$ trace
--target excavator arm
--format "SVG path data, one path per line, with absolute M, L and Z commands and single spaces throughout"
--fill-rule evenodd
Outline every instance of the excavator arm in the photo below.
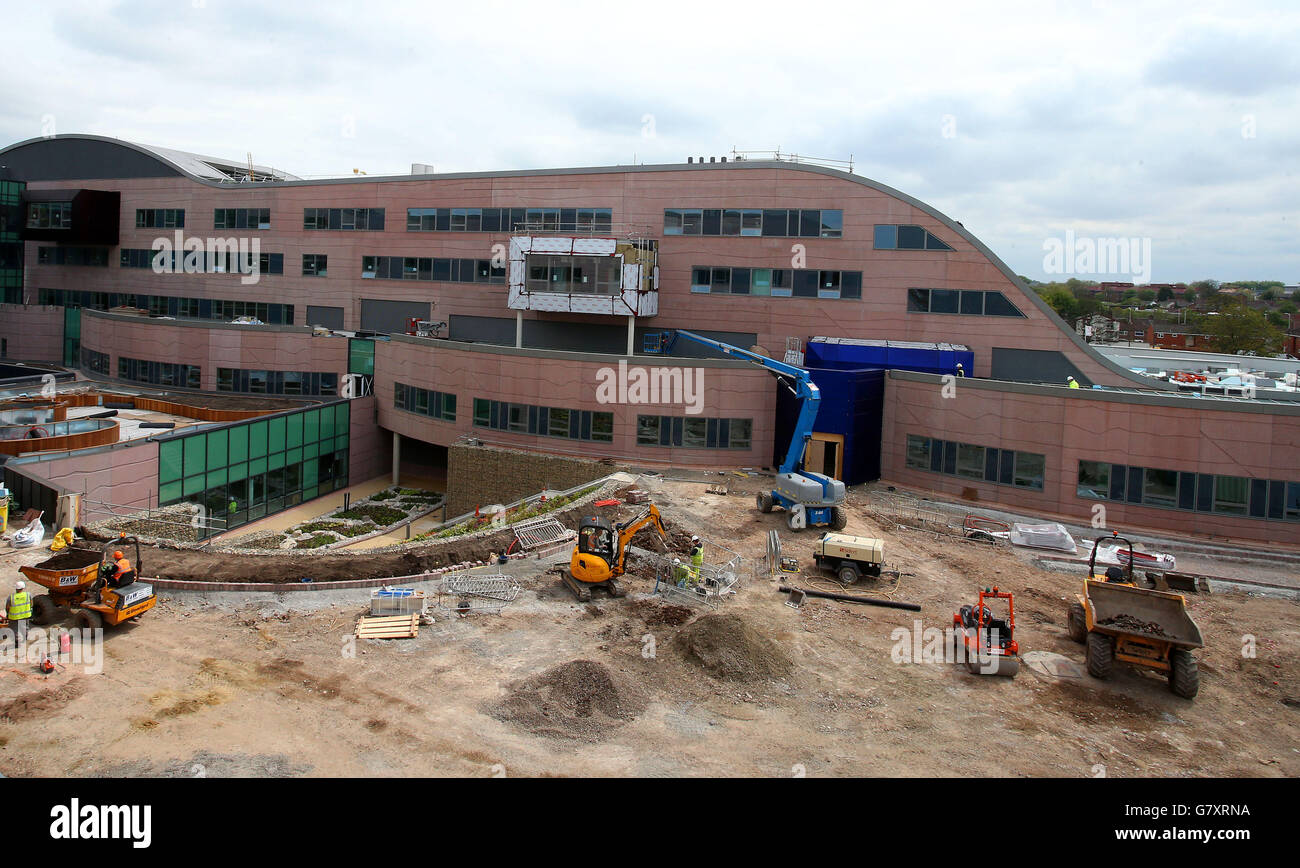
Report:
M 617 561 L 614 567 L 613 574 L 617 576 L 624 574 L 624 565 L 628 546 L 632 539 L 637 533 L 648 525 L 652 525 L 657 531 L 666 548 L 668 544 L 668 536 L 656 506 L 651 504 L 642 512 L 627 522 L 617 526 L 618 536 L 618 550 Z

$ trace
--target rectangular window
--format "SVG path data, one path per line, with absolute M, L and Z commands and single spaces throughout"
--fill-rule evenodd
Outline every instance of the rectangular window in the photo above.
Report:
M 302 254 L 302 274 L 305 276 L 317 276 L 322 277 L 327 276 L 327 255 L 323 254 Z
M 1016 451 L 1015 458 L 1013 484 L 1018 487 L 1022 487 L 1040 491 L 1044 489 L 1045 467 L 1045 455 Z
M 1146 505 L 1169 507 L 1176 507 L 1178 502 L 1178 473 L 1174 471 L 1154 469 L 1144 469 L 1142 502 Z
M 969 444 L 959 443 L 957 451 L 956 470 L 957 475 L 969 478 L 982 480 L 984 478 L 985 452 L 984 447 Z
M 930 450 L 930 439 L 913 435 L 907 435 L 906 456 L 906 466 L 918 469 L 926 470 L 930 469 L 931 463 Z
M 946 290 L 934 289 L 929 291 L 930 307 L 930 313 L 958 313 L 959 299 L 959 291 L 953 290 Z
M 1109 478 L 1111 465 L 1105 462 L 1087 461 L 1079 461 L 1076 496 L 1087 499 L 1104 500 L 1109 498 Z
M 1214 512 L 1238 515 L 1245 515 L 1247 511 L 1249 480 L 1241 477 L 1214 476 Z

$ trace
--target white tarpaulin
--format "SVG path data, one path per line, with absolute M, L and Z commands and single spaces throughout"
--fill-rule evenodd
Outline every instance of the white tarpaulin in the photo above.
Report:
M 1009 537 L 1013 545 L 1036 548 L 1056 550 L 1071 554 L 1077 553 L 1076 543 L 1065 527 L 1059 523 L 1033 524 L 1014 523 Z

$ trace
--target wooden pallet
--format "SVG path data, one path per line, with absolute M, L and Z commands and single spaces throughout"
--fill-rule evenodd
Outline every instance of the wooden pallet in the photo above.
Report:
M 419 613 L 407 615 L 389 616 L 369 616 L 363 617 L 358 621 L 355 631 L 356 638 L 378 639 L 414 638 L 418 636 L 419 628 Z

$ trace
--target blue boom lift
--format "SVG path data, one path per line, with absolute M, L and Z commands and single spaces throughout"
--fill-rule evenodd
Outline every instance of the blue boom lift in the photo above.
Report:
M 790 444 L 778 469 L 775 488 L 770 492 L 761 492 L 757 497 L 757 506 L 761 512 L 770 513 L 776 505 L 788 511 L 787 524 L 791 530 L 798 531 L 809 526 L 829 526 L 836 531 L 844 529 L 847 523 L 844 482 L 822 474 L 802 469 L 802 459 L 820 403 L 820 393 L 807 370 L 731 345 L 684 330 L 675 330 L 668 339 L 663 351 L 669 353 L 679 337 L 710 347 L 725 355 L 746 360 L 771 371 L 800 401 L 800 409 Z

